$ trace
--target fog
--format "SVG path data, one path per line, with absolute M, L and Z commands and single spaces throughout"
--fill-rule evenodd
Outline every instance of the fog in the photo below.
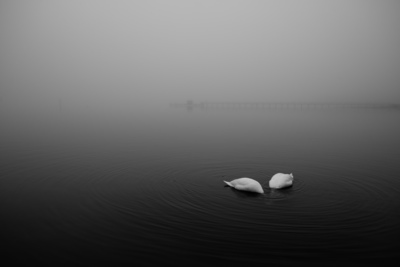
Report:
M 400 1 L 394 0 L 302 0 L 275 1 L 229 0 L 144 0 L 140 1 L 70 0 L 66 1 L 46 0 L 1 0 L 0 5 L 0 81 L 2 108 L 23 106 L 56 108 L 61 105 L 65 107 L 135 107 L 167 105 L 172 102 L 201 101 L 269 102 L 274 101 L 319 101 L 400 102 Z

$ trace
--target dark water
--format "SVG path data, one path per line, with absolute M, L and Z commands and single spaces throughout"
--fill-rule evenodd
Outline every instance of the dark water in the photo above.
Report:
M 271 266 L 287 266 L 304 263 L 317 266 L 359 266 L 383 264 L 399 258 L 397 249 L 400 244 L 400 112 L 396 110 L 198 110 L 190 111 L 167 108 L 150 112 L 73 114 L 56 112 L 37 115 L 1 113 L 0 153 L 0 186 L 1 238 L 5 254 L 16 264 L 46 266 L 95 266 L 100 265 L 160 266 L 184 264 L 188 266 L 220 266 L 227 263 L 260 264 Z M 254 178 L 264 186 L 265 194 L 261 195 L 236 191 L 221 182 L 245 176 Z M 268 189 L 268 179 L 277 172 L 293 173 L 295 178 L 293 187 L 283 190 Z

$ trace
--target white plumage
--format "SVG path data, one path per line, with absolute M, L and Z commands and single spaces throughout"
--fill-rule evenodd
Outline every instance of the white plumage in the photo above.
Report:
M 224 181 L 226 184 L 238 190 L 259 193 L 264 193 L 264 191 L 260 183 L 257 181 L 253 179 L 245 177 L 241 178 L 240 178 L 230 181 L 231 182 Z M 292 186 L 294 177 L 292 173 L 290 174 L 277 173 L 271 178 L 269 182 L 269 186 L 270 188 L 279 189 L 287 187 Z
M 253 192 L 258 193 L 264 193 L 263 189 L 259 182 L 258 182 L 255 180 L 250 178 L 244 177 L 245 178 L 240 178 L 233 180 L 229 182 L 225 181 L 224 182 L 230 186 L 233 187 L 238 190 Z
M 293 173 L 289 174 L 278 173 L 274 175 L 269 182 L 269 186 L 270 188 L 279 189 L 286 187 L 292 186 L 294 177 L 293 178 Z

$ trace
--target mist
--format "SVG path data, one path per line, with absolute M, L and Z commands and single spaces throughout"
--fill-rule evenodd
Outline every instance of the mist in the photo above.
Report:
M 0 232 L 4 262 L 14 262 L 13 266 L 142 266 L 275 266 L 388 266 L 399 260 L 400 234 L 400 164 L 400 0 L 0 0 Z M 277 174 L 292 174 L 293 183 L 285 189 L 276 188 L 269 182 Z M 251 188 L 253 183 L 257 185 L 257 193 L 238 190 Z
M 75 0 L 64 1 L 46 0 L 27 1 L 3 0 L 0 4 L 0 89 L 3 108 L 19 108 L 23 106 L 55 108 L 61 105 L 72 108 L 83 107 L 96 107 L 121 108 L 165 106 L 172 102 L 200 101 L 267 102 L 275 101 L 386 102 L 399 102 L 400 95 L 400 2 L 396 0 L 347 0 L 325 1 L 320 0 L 290 1 L 188 0 L 116 1 L 94 0 L 81 1 Z

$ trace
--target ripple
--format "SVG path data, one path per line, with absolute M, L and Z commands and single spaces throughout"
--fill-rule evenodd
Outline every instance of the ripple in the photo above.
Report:
M 350 116 L 316 115 L 299 116 L 271 114 L 222 114 L 218 116 L 187 113 L 179 118 L 160 117 L 135 121 L 130 118 L 125 121 L 86 125 L 87 119 L 77 124 L 61 122 L 63 128 L 50 130 L 55 124 L 44 124 L 35 131 L 35 122 L 30 122 L 22 127 L 6 128 L 1 144 L 3 155 L 0 165 L 1 185 L 0 203 L 4 241 L 15 252 L 37 265 L 57 265 L 64 260 L 68 266 L 93 265 L 96 261 L 110 265 L 135 265 L 139 261 L 152 263 L 157 260 L 167 263 L 202 264 L 208 259 L 220 267 L 229 263 L 256 263 L 278 265 L 316 262 L 325 264 L 331 261 L 340 265 L 378 261 L 381 265 L 387 258 L 395 258 L 399 241 L 400 180 L 396 176 L 399 170 L 398 127 L 398 114 L 389 117 L 374 114 Z M 246 176 L 255 179 L 263 185 L 265 194 L 253 194 L 226 187 L 223 181 Z M 293 186 L 282 191 L 268 188 L 268 181 L 276 172 L 293 173 L 295 178 Z
M 357 229 L 360 234 L 368 231 L 387 232 L 392 229 L 380 227 L 382 218 L 379 212 L 390 212 L 387 202 L 387 183 L 377 188 L 373 179 L 366 179 L 360 183 L 357 179 L 365 175 L 365 171 L 360 173 L 350 170 L 335 171 L 335 165 L 319 165 L 311 170 L 305 167 L 296 169 L 294 186 L 284 190 L 265 189 L 265 195 L 257 195 L 237 191 L 223 185 L 222 180 L 240 177 L 240 173 L 260 181 L 273 175 L 266 175 L 267 169 L 274 169 L 278 166 L 253 163 L 251 166 L 243 164 L 225 162 L 201 163 L 181 159 L 169 160 L 169 164 L 164 164 L 162 158 L 134 168 L 128 164 L 115 165 L 112 171 L 101 173 L 91 185 L 92 191 L 90 195 L 98 202 L 98 206 L 108 205 L 117 211 L 137 217 L 146 216 L 157 224 L 157 216 L 164 218 L 176 228 L 183 227 L 191 217 L 196 218 L 202 217 L 200 221 L 216 223 L 226 221 L 237 226 L 266 225 L 264 220 L 266 213 L 285 219 L 285 224 L 281 219 L 268 221 L 278 224 L 306 233 L 309 227 L 325 227 L 329 230 L 342 229 Z M 306 220 L 304 216 L 310 216 L 314 220 Z M 197 222 L 196 226 L 202 228 L 203 224 Z M 166 222 L 159 220 L 159 227 Z M 282 216 L 286 212 L 291 215 Z
M 356 254 L 369 253 L 374 254 L 378 246 L 391 250 L 391 245 L 384 242 L 398 229 L 397 220 L 393 220 L 398 208 L 394 203 L 398 198 L 399 186 L 392 179 L 382 178 L 390 172 L 367 166 L 360 168 L 361 162 L 342 164 L 337 159 L 313 161 L 312 165 L 307 159 L 292 158 L 289 165 L 271 161 L 267 163 L 264 158 L 242 159 L 220 159 L 184 158 L 171 155 L 168 159 L 155 155 L 140 159 L 128 152 L 103 158 L 95 154 L 46 156 L 46 162 L 35 153 L 37 159 L 26 157 L 30 167 L 19 172 L 24 177 L 14 183 L 14 193 L 25 194 L 30 191 L 30 199 L 44 205 L 35 207 L 34 211 L 42 210 L 39 218 L 44 218 L 56 235 L 80 241 L 89 246 L 102 246 L 109 243 L 121 248 L 136 247 L 145 255 L 160 250 L 165 255 L 182 249 L 191 255 L 205 255 L 225 259 L 231 250 L 238 249 L 240 244 L 246 244 L 245 248 L 253 248 L 255 255 L 263 255 L 261 249 L 267 247 L 270 255 L 279 256 L 285 249 L 297 257 L 311 257 L 313 250 L 329 256 L 332 252 L 345 253 L 351 251 Z M 244 176 L 251 177 L 263 184 L 265 195 L 238 191 L 224 185 L 223 180 L 230 180 Z M 295 179 L 292 187 L 281 190 L 269 189 L 268 180 L 277 172 L 293 172 Z M 206 248 L 219 247 L 214 251 Z M 379 244 L 371 246 L 370 241 Z M 38 202 L 40 194 L 43 201 Z M 35 173 L 33 178 L 28 173 Z M 7 170 L 8 176 L 13 174 Z

